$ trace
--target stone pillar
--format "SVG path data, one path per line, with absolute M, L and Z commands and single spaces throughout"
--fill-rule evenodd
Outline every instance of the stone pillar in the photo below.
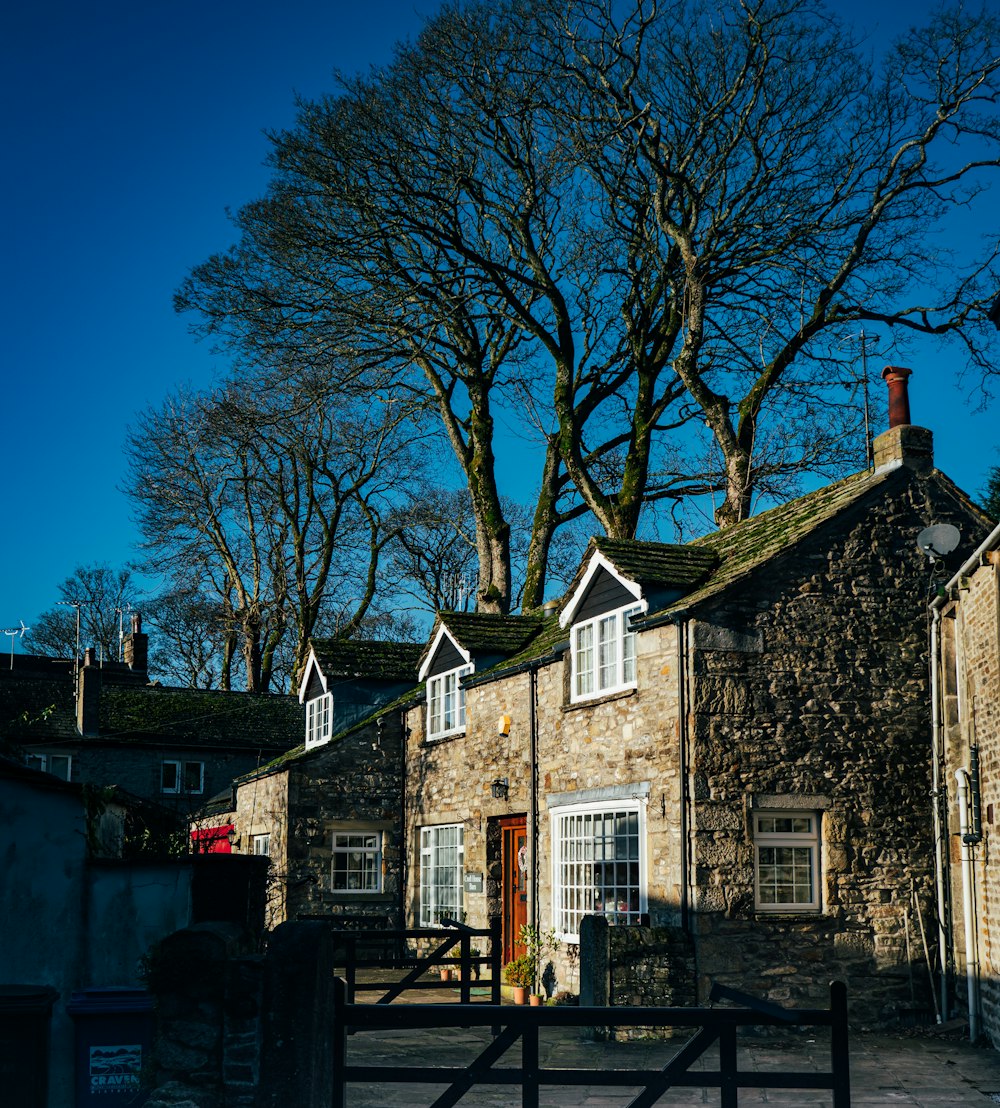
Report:
M 333 946 L 329 927 L 324 922 L 284 922 L 272 932 L 269 939 L 265 972 L 265 999 L 260 1082 L 256 1108 L 329 1108 L 333 1094 L 332 1044 L 333 1040 Z

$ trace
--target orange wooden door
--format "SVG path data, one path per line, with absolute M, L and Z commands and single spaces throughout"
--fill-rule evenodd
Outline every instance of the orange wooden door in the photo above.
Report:
M 503 887 L 502 910 L 502 926 L 503 960 L 505 964 L 525 951 L 524 945 L 517 941 L 521 926 L 527 923 L 527 845 L 526 822 L 525 817 L 506 817 L 501 820 L 502 842 L 502 879 Z

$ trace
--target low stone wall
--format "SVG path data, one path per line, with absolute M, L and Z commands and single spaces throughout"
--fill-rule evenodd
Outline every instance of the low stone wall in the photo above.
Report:
M 288 923 L 271 933 L 265 955 L 251 953 L 246 933 L 230 924 L 205 924 L 174 933 L 155 948 L 148 962 L 147 985 L 157 999 L 157 1024 L 153 1063 L 144 1083 L 152 1089 L 147 1108 L 327 1108 L 332 1098 L 332 1053 L 328 1031 L 332 1018 L 333 965 L 329 931 L 319 923 Z
M 693 946 L 690 936 L 678 927 L 609 926 L 604 917 L 588 916 L 581 921 L 580 958 L 581 1004 L 602 1006 L 663 1007 L 682 1007 L 696 1005 L 696 996 Z M 673 1037 L 671 1029 L 654 1031 L 643 1028 L 607 1028 L 606 1035 L 614 1040 L 640 1037 Z

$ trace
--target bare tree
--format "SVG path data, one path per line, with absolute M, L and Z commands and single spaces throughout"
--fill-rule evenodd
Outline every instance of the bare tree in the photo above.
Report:
M 402 430 L 409 416 L 395 413 L 392 404 L 365 403 L 347 394 L 310 391 L 307 379 L 297 378 L 295 387 L 263 376 L 252 391 L 234 383 L 206 396 L 179 395 L 142 415 L 130 432 L 127 446 L 130 468 L 126 490 L 137 507 L 137 519 L 153 566 L 176 575 L 193 574 L 228 629 L 219 674 L 220 686 L 230 687 L 233 646 L 238 643 L 247 689 L 264 692 L 270 686 L 278 647 L 290 631 L 295 644 L 291 673 L 298 674 L 323 605 L 340 612 L 338 633 L 348 637 L 357 629 L 373 601 L 380 552 L 392 531 L 390 516 L 410 465 L 403 461 L 408 441 Z
M 34 620 L 26 639 L 32 651 L 56 657 L 74 658 L 78 648 L 94 647 L 104 659 L 117 660 L 120 655 L 122 626 L 128 624 L 122 613 L 139 604 L 139 592 L 133 581 L 132 567 L 112 568 L 105 563 L 87 566 L 80 566 L 57 588 L 61 601 Z M 77 613 L 79 613 L 79 639 L 77 635 Z
M 582 0 L 568 9 L 552 3 L 535 25 L 547 47 L 541 54 L 601 110 L 566 122 L 602 150 L 616 144 L 641 172 L 670 264 L 670 297 L 684 317 L 670 352 L 674 371 L 707 423 L 723 458 L 725 498 L 716 516 L 722 525 L 744 518 L 779 446 L 788 465 L 821 469 L 841 453 L 816 414 L 839 399 L 831 386 L 832 341 L 858 322 L 877 321 L 899 335 L 953 336 L 970 365 L 989 375 L 987 310 L 1000 277 L 997 235 L 953 252 L 940 243 L 957 206 L 986 209 L 988 184 L 1000 164 L 1000 29 L 994 15 L 947 8 L 895 45 L 876 71 L 830 13 L 799 0 L 746 0 L 724 4 L 639 2 L 624 12 L 606 0 Z
M 200 311 L 204 327 L 250 358 L 289 359 L 320 369 L 346 344 L 374 389 L 388 382 L 435 407 L 467 483 L 475 527 L 479 609 L 505 611 L 513 605 L 511 526 L 494 457 L 495 420 L 517 414 L 538 434 L 540 463 L 523 606 L 541 603 L 552 541 L 562 525 L 591 514 L 612 537 L 636 535 L 645 507 L 719 490 L 718 524 L 742 520 L 762 492 L 781 496 L 801 472 L 835 473 L 853 460 L 856 417 L 842 383 L 836 340 L 858 322 L 878 321 L 900 334 L 955 336 L 973 364 L 987 371 L 984 308 L 998 281 L 996 240 L 963 265 L 932 245 L 957 203 L 980 204 L 986 176 L 997 168 L 997 20 L 952 13 L 900 44 L 877 74 L 833 17 L 803 0 L 751 0 L 714 3 L 538 3 L 447 8 L 386 69 L 341 83 L 337 95 L 302 105 L 297 126 L 274 137 L 274 180 L 268 196 L 239 213 L 239 246 L 196 269 L 178 295 L 178 306 Z

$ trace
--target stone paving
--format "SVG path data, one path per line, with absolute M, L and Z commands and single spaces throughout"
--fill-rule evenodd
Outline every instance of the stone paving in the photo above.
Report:
M 913 1108 L 985 1108 L 992 1103 L 1000 1104 L 1000 1052 L 973 1047 L 959 1039 L 931 1034 L 899 1036 L 860 1031 L 850 1037 L 852 1108 L 883 1105 Z M 348 1040 L 348 1062 L 353 1064 L 458 1065 L 470 1061 L 489 1040 L 488 1034 L 478 1029 L 449 1029 L 445 1031 L 398 1031 L 356 1034 Z M 662 1067 L 680 1047 L 677 1042 L 598 1043 L 582 1037 L 578 1029 L 546 1029 L 539 1046 L 541 1067 L 592 1068 L 596 1071 Z M 816 1071 L 829 1069 L 828 1041 L 817 1037 L 740 1038 L 740 1068 L 763 1072 L 774 1070 Z M 347 1100 L 348 1108 L 418 1108 L 432 1103 L 444 1085 L 350 1085 Z M 542 1089 L 539 1103 L 556 1108 L 625 1108 L 636 1089 L 595 1085 Z M 832 1108 L 832 1093 L 825 1091 L 746 1089 L 739 1093 L 739 1106 L 768 1105 L 783 1108 Z M 459 1104 L 466 1106 L 512 1108 L 520 1103 L 519 1087 L 481 1085 L 469 1091 Z M 669 1090 L 657 1103 L 663 1106 L 720 1105 L 719 1090 L 695 1087 Z M 716 1068 L 719 1054 L 713 1050 L 698 1064 L 703 1068 Z

